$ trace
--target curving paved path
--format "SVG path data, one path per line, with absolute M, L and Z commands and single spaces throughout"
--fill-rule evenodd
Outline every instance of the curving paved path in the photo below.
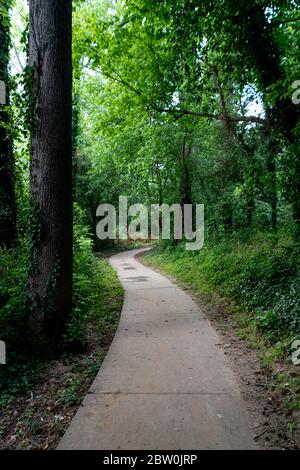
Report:
M 219 340 L 215 330 L 188 294 L 161 275 L 142 265 L 135 259 L 135 255 L 146 250 L 142 249 L 117 254 L 110 258 L 112 266 L 116 269 L 125 291 L 125 300 L 118 330 L 103 364 L 82 405 L 73 419 L 58 448 L 63 449 L 122 449 L 126 450 L 147 449 L 195 450 L 200 449 L 251 449 L 255 447 L 248 423 L 246 408 L 241 398 L 238 386 L 225 356 L 218 346 Z

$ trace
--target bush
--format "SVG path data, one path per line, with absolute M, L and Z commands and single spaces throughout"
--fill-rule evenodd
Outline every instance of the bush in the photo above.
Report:
M 25 310 L 24 306 L 25 296 L 25 289 L 27 269 L 27 250 L 23 245 L 17 248 L 8 250 L 0 247 L 0 277 L 1 281 L 0 286 L 0 339 L 6 342 L 7 346 L 15 346 L 24 342 L 24 334 Z
M 86 327 L 87 321 L 95 317 L 97 321 L 99 336 L 116 322 L 116 312 L 120 312 L 120 305 L 122 301 L 122 290 L 114 272 L 105 259 L 99 260 L 94 256 L 91 237 L 84 223 L 83 212 L 75 204 L 74 213 L 74 258 L 73 309 L 67 325 L 66 332 L 61 342 L 61 353 L 67 353 L 84 349 L 86 342 Z M 25 305 L 26 283 L 28 268 L 28 259 L 26 247 L 21 246 L 11 250 L 0 249 L 0 339 L 6 342 L 7 348 L 7 365 L 1 369 L 0 386 L 0 403 L 5 404 L 14 395 L 28 389 L 39 376 L 44 367 L 41 359 L 29 351 L 24 331 L 26 331 L 26 314 Z
M 67 328 L 62 347 L 73 350 L 79 350 L 84 348 L 85 332 L 85 320 L 92 306 L 97 274 L 99 268 L 93 252 L 92 240 L 87 228 L 84 224 L 84 215 L 79 206 L 75 204 L 74 209 L 74 242 L 73 240 L 74 252 L 73 283 L 73 307 L 71 317 L 68 323 Z

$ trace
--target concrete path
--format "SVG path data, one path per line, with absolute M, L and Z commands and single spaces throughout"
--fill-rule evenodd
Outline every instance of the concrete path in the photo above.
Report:
M 225 356 L 218 346 L 220 340 L 209 322 L 188 294 L 164 277 L 139 263 L 134 257 L 144 249 L 114 255 L 110 262 L 116 270 L 125 290 L 125 300 L 118 330 L 100 371 L 58 448 L 63 449 L 132 450 L 141 449 L 199 450 L 204 449 L 251 449 L 255 447 L 248 423 L 246 410 L 240 395 L 238 386 Z

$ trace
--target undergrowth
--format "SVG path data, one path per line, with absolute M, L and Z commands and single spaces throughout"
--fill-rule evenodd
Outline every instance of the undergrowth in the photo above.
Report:
M 73 353 L 84 352 L 88 341 L 90 324 L 98 331 L 99 340 L 105 341 L 115 329 L 122 302 L 122 289 L 113 270 L 104 258 L 98 259 L 94 256 L 91 238 L 83 222 L 82 212 L 75 206 L 74 243 L 73 308 L 60 348 L 62 355 L 72 355 Z M 7 365 L 0 365 L 0 405 L 4 406 L 8 404 L 18 395 L 30 390 L 33 384 L 41 378 L 48 364 L 34 355 L 27 346 L 28 338 L 24 337 L 26 322 L 25 295 L 28 266 L 27 246 L 20 246 L 10 250 L 0 249 L 0 340 L 5 341 L 7 353 Z

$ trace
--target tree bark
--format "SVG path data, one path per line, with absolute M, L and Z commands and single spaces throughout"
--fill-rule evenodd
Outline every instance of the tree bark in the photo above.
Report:
M 29 64 L 32 71 L 31 90 L 32 94 L 31 163 L 31 262 L 28 284 L 29 328 L 34 346 L 51 356 L 57 352 L 59 339 L 64 329 L 72 304 L 72 88 L 72 0 L 30 0 L 30 11 Z
M 9 71 L 10 30 L 8 18 L 3 18 L 0 14 L 0 79 L 5 85 L 6 89 L 5 104 L 0 104 L 0 245 L 4 245 L 8 248 L 12 246 L 16 238 L 17 229 L 16 228 L 16 217 L 17 209 L 16 209 L 14 168 L 12 134 L 9 106 L 9 86 L 10 82 Z M 11 1 L 3 1 L 3 7 L 9 12 Z

